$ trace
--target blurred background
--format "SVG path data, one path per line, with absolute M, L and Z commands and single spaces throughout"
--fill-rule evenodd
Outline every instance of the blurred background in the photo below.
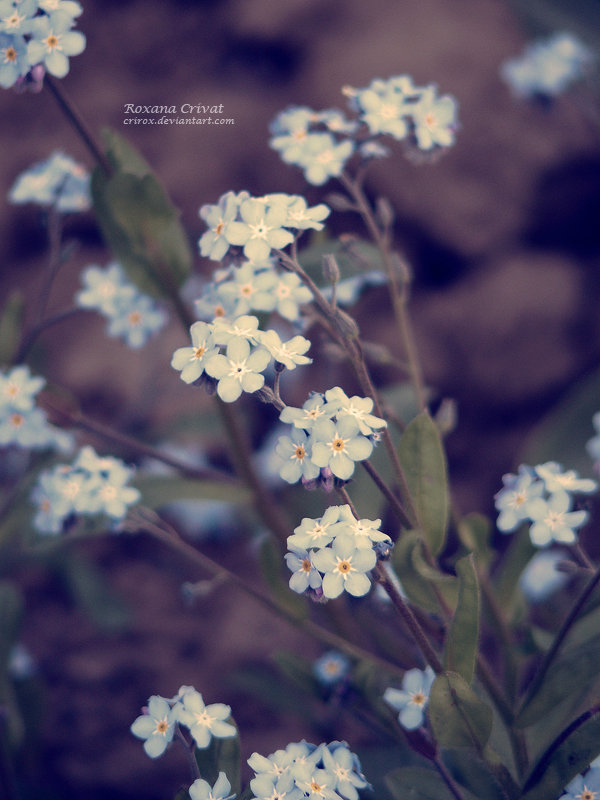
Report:
M 178 206 L 192 245 L 205 229 L 197 210 L 227 191 L 304 193 L 312 203 L 324 196 L 268 148 L 268 124 L 288 104 L 344 108 L 341 86 L 365 87 L 373 78 L 409 73 L 417 85 L 432 83 L 457 98 L 461 125 L 454 148 L 433 163 L 415 164 L 394 147 L 392 157 L 374 165 L 366 185 L 370 197 L 387 196 L 397 210 L 396 239 L 415 273 L 411 312 L 426 381 L 434 398 L 453 397 L 458 407 L 458 428 L 447 440 L 453 488 L 460 510 L 493 513 L 493 493 L 500 488 L 500 475 L 515 467 L 526 435 L 576 385 L 588 381 L 593 408 L 600 383 L 593 381 L 600 354 L 599 276 L 600 146 L 596 95 L 580 89 L 550 104 L 517 101 L 498 75 L 501 63 L 519 54 L 532 36 L 566 29 L 578 34 L 593 48 L 599 5 L 593 0 L 570 2 L 568 16 L 558 0 L 512 3 L 507 0 L 370 0 L 369 4 L 344 0 L 200 0 L 194 2 L 86 1 L 77 27 L 87 35 L 87 47 L 60 84 L 95 132 L 109 125 L 141 150 Z M 324 708 L 316 715 L 299 700 L 277 710 L 265 699 L 252 702 L 239 665 L 256 665 L 253 675 L 270 673 L 269 652 L 286 646 L 310 659 L 322 652 L 313 642 L 301 640 L 239 596 L 222 588 L 192 607 L 183 602 L 180 583 L 200 578 L 194 568 L 146 540 L 127 538 L 82 545 L 68 574 L 30 563 L 20 574 L 28 606 L 22 637 L 46 686 L 29 770 L 39 798 L 165 798 L 186 778 L 184 761 L 174 751 L 152 765 L 127 729 L 150 694 L 174 695 L 181 684 L 195 684 L 208 701 L 232 704 L 247 757 L 253 749 L 267 753 L 303 737 L 347 738 L 353 746 L 371 740 L 372 733 Z M 37 355 L 40 373 L 79 398 L 85 411 L 125 431 L 160 434 L 179 412 L 197 413 L 198 401 L 167 366 L 174 349 L 185 343 L 176 322 L 139 353 L 105 337 L 103 321 L 90 313 L 48 332 Z M 2 93 L 0 192 L 4 196 L 21 171 L 60 148 L 91 168 L 90 158 L 46 89 L 39 94 Z M 40 214 L 33 206 L 5 206 L 0 217 L 2 300 L 17 286 L 34 299 L 42 281 L 48 251 Z M 110 261 L 91 214 L 69 219 L 66 234 L 80 243 L 53 290 L 48 310 L 58 311 L 71 303 L 83 266 Z M 228 126 L 124 126 L 126 105 L 222 105 Z M 394 340 L 383 290 L 373 290 L 359 305 L 359 322 L 369 340 Z M 363 234 L 358 219 L 339 214 L 332 223 L 336 232 Z M 76 589 L 90 563 L 100 569 L 103 586 Z M 243 572 L 248 554 L 234 543 L 226 555 L 233 567 Z M 310 386 L 327 389 L 329 377 L 316 367 Z M 72 600 L 77 591 L 87 592 L 88 613 Z M 197 273 L 208 277 L 213 265 L 196 258 Z M 213 541 L 206 546 L 218 556 L 223 546 Z M 297 403 L 303 401 L 305 387 L 297 386 Z M 109 612 L 93 615 L 103 601 Z

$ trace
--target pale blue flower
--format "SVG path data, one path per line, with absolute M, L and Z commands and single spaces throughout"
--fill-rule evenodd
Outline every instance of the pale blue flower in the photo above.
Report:
M 507 61 L 501 67 L 501 75 L 517 97 L 530 98 L 538 95 L 552 97 L 559 95 L 575 82 L 584 77 L 594 59 L 594 54 L 572 33 L 560 32 L 545 40 L 536 41 L 528 45 L 521 56 Z
M 322 749 L 323 768 L 336 778 L 332 788 L 348 800 L 359 800 L 359 795 L 357 789 L 363 789 L 370 786 L 360 771 L 360 766 L 356 757 L 348 748 L 345 743 L 333 743 Z
M 309 764 L 295 766 L 294 776 L 296 784 L 305 794 L 306 800 L 341 800 L 340 796 L 334 789 L 337 783 L 335 776 L 326 769 L 316 768 Z
M 8 409 L 18 411 L 27 411 L 33 408 L 35 404 L 35 398 L 46 382 L 44 378 L 39 376 L 32 376 L 27 365 L 18 365 L 5 372 L 0 371 L 0 409 Z
M 558 492 L 551 495 L 549 499 L 530 507 L 530 516 L 533 521 L 529 532 L 532 543 L 537 546 L 542 547 L 548 546 L 552 541 L 567 544 L 574 544 L 577 540 L 576 530 L 586 523 L 589 517 L 588 512 L 583 510 L 575 511 L 570 510 L 572 501 L 570 495 L 565 492 Z
M 250 196 L 245 192 L 241 198 L 232 191 L 223 194 L 216 205 L 204 205 L 200 208 L 199 215 L 209 225 L 209 230 L 204 233 L 198 242 L 201 255 L 216 261 L 222 260 L 231 245 L 223 233 L 228 223 L 236 219 L 240 202 Z
M 180 372 L 180 379 L 189 384 L 199 379 L 204 372 L 205 366 L 208 360 L 219 352 L 219 348 L 214 343 L 212 326 L 204 322 L 197 321 L 190 328 L 192 346 L 178 348 L 173 354 L 171 361 L 171 366 Z
M 419 148 L 423 150 L 430 150 L 435 147 L 450 147 L 454 142 L 457 123 L 457 104 L 455 99 L 448 94 L 438 98 L 435 87 L 431 86 L 424 89 L 419 102 L 412 108 L 411 113 L 414 126 L 414 134 Z
M 230 244 L 243 246 L 244 254 L 248 259 L 260 261 L 269 257 L 272 249 L 280 249 L 293 242 L 293 235 L 283 227 L 286 221 L 286 208 L 284 204 L 276 203 L 271 205 L 261 202 L 260 198 L 251 198 L 243 202 L 238 210 L 242 220 L 228 222 L 224 230 L 225 237 Z
M 350 670 L 350 662 L 342 653 L 333 650 L 325 653 L 314 662 L 313 667 L 313 673 L 319 682 L 327 686 L 331 686 L 336 684 L 343 680 L 348 674 Z
M 323 595 L 328 598 L 337 598 L 344 590 L 354 596 L 363 596 L 369 591 L 371 583 L 366 573 L 373 569 L 376 563 L 376 553 L 371 549 L 358 549 L 352 536 L 340 535 L 335 538 L 331 546 L 316 551 L 312 556 L 313 565 L 323 574 Z
M 21 0 L 21 2 L 13 2 L 13 0 L 0 0 L 0 31 L 5 31 L 10 34 L 24 34 L 28 33 L 31 21 L 38 9 L 38 4 L 37 0 Z
M 408 730 L 414 730 L 420 728 L 424 722 L 424 712 L 427 706 L 432 685 L 435 679 L 435 674 L 428 665 L 424 671 L 415 668 L 407 671 L 404 676 L 401 690 L 394 688 L 387 688 L 384 693 L 383 698 L 393 709 L 400 712 L 398 718 L 400 724 Z
M 228 345 L 235 341 L 244 341 L 252 345 L 258 343 L 262 334 L 258 328 L 259 322 L 256 316 L 250 315 L 243 315 L 235 319 L 225 317 L 220 317 L 214 320 L 212 328 L 213 332 L 213 341 L 219 345 Z
M 27 58 L 27 51 L 25 39 L 20 34 L 0 33 L 0 85 L 4 88 L 10 88 L 16 83 L 18 79 L 27 73 L 29 69 L 29 64 Z
M 338 143 L 330 133 L 316 133 L 307 135 L 296 163 L 303 169 L 305 178 L 311 185 L 321 185 L 325 183 L 332 177 L 338 177 L 342 172 L 347 162 L 353 153 L 355 148 L 354 141 L 346 140 Z
M 285 319 L 294 322 L 300 318 L 300 306 L 312 301 L 312 293 L 302 282 L 299 276 L 294 273 L 288 273 L 280 274 L 273 270 L 263 272 L 257 276 L 255 283 L 257 290 L 254 300 L 256 307 L 266 311 L 275 310 Z
M 27 46 L 27 54 L 30 65 L 43 64 L 49 73 L 55 77 L 62 78 L 69 72 L 69 57 L 78 55 L 85 49 L 86 43 L 85 37 L 81 32 L 71 30 L 73 23 L 73 17 L 64 11 L 58 10 L 47 16 L 36 17 L 31 23 L 30 28 L 31 39 Z
M 205 705 L 202 695 L 197 690 L 185 692 L 176 708 L 177 721 L 188 728 L 197 746 L 201 749 L 208 747 L 213 737 L 218 738 L 229 738 L 238 734 L 235 726 L 226 721 L 231 715 L 231 708 L 227 704 L 219 703 Z
M 119 307 L 131 301 L 137 293 L 136 289 L 127 279 L 124 271 L 119 263 L 113 262 L 103 268 L 93 265 L 86 267 L 81 275 L 83 286 L 75 296 L 75 303 L 82 308 L 97 310 L 105 316 L 111 317 L 117 314 Z
M 35 203 L 43 206 L 53 206 L 63 213 L 85 211 L 91 207 L 90 180 L 89 172 L 81 165 L 65 154 L 57 151 L 44 161 L 36 163 L 18 176 L 9 192 L 8 199 L 13 204 Z
M 310 431 L 318 420 L 329 418 L 325 408 L 325 396 L 314 391 L 300 409 L 289 406 L 287 406 L 280 412 L 280 420 L 283 422 L 293 424 L 295 427 Z
M 520 465 L 518 475 L 507 474 L 502 477 L 504 488 L 495 495 L 495 507 L 500 512 L 497 522 L 497 527 L 501 532 L 506 533 L 513 531 L 522 521 L 530 519 L 532 509 L 544 510 L 545 506 L 542 497 L 544 490 L 544 484 L 530 467 L 526 465 Z
M 306 365 L 312 363 L 312 359 L 304 355 L 311 345 L 310 341 L 302 336 L 298 335 L 283 343 L 276 330 L 269 330 L 260 334 L 259 340 L 261 345 L 265 347 L 275 361 L 290 370 L 294 369 L 299 365 Z
M 565 559 L 565 554 L 556 550 L 544 550 L 535 554 L 526 566 L 519 579 L 519 585 L 526 599 L 534 603 L 543 602 L 566 585 L 569 580 L 568 574 L 558 571 L 557 564 Z
M 64 434 L 49 423 L 44 411 L 36 407 L 20 410 L 5 406 L 0 408 L 0 446 L 15 446 L 30 449 L 61 449 L 68 447 L 69 441 L 63 438 Z
M 579 775 L 570 782 L 565 789 L 565 793 L 560 796 L 559 800 L 600 800 L 600 769 L 592 768 L 583 774 Z
M 328 206 L 324 204 L 319 204 L 309 208 L 305 199 L 300 196 L 296 196 L 288 206 L 287 213 L 286 227 L 290 227 L 301 230 L 309 229 L 322 230 L 324 226 L 322 221 L 329 216 L 330 210 Z
M 134 736 L 144 740 L 144 750 L 150 758 L 156 758 L 162 755 L 173 738 L 176 720 L 167 700 L 159 696 L 151 696 L 148 702 L 147 713 L 140 715 L 133 723 L 130 729 Z
M 372 442 L 360 433 L 357 421 L 351 416 L 347 416 L 336 423 L 328 419 L 317 421 L 312 429 L 313 442 L 311 460 L 320 467 L 329 467 L 334 476 L 343 480 L 348 480 L 354 472 L 355 462 L 367 459 L 371 454 L 373 447 Z
M 44 10 L 47 14 L 51 14 L 56 11 L 60 11 L 65 13 L 74 18 L 80 15 L 83 11 L 82 6 L 74 0 L 37 0 L 37 4 L 40 9 Z
M 340 387 L 336 386 L 326 391 L 325 398 L 327 402 L 325 409 L 330 416 L 335 416 L 338 422 L 347 417 L 355 419 L 358 425 L 359 431 L 366 436 L 377 430 L 387 427 L 386 421 L 372 414 L 373 404 L 373 399 L 356 396 L 349 398 Z
M 352 536 L 356 547 L 360 549 L 372 548 L 373 544 L 384 542 L 391 544 L 391 540 L 388 535 L 379 530 L 381 523 L 380 519 L 373 520 L 367 519 L 356 519 L 353 514 L 349 505 L 338 506 L 339 519 L 337 523 L 332 526 L 331 531 L 334 537 L 342 534 Z
M 235 793 L 231 794 L 231 785 L 224 771 L 220 771 L 217 779 L 213 787 L 206 781 L 200 778 L 196 779 L 188 789 L 191 800 L 233 800 Z
M 575 470 L 569 470 L 563 473 L 563 466 L 556 462 L 547 462 L 535 467 L 536 474 L 544 481 L 546 490 L 550 493 L 562 491 L 576 493 L 592 493 L 597 490 L 598 485 L 594 480 L 581 478 Z
M 163 328 L 167 320 L 165 313 L 150 296 L 137 293 L 130 299 L 125 299 L 124 295 L 120 294 L 116 302 L 116 309 L 115 314 L 109 317 L 107 331 L 109 335 L 123 339 L 128 346 L 134 349 L 138 349 L 146 344 L 149 338 Z
M 247 341 L 239 338 L 234 338 L 227 346 L 226 355 L 220 354 L 212 356 L 206 363 L 205 368 L 206 373 L 217 380 L 217 393 L 223 402 L 233 402 L 238 399 L 243 392 L 253 393 L 264 385 L 264 376 L 261 374 L 271 360 L 270 354 L 264 348 L 260 347 L 250 351 L 250 346 Z
M 234 297 L 223 292 L 222 289 L 228 286 L 226 282 L 222 283 L 210 282 L 203 287 L 202 296 L 194 301 L 196 315 L 201 319 L 211 322 L 220 318 L 228 318 L 236 315 L 236 301 Z
M 293 574 L 289 581 L 289 585 L 292 590 L 298 593 L 302 593 L 309 589 L 320 589 L 322 582 L 322 578 L 312 561 L 313 553 L 300 549 L 294 549 L 285 555 L 285 560 L 288 567 Z
M 244 315 L 251 311 L 269 311 L 275 308 L 270 296 L 265 299 L 264 293 L 261 293 L 256 283 L 257 276 L 266 272 L 274 272 L 273 266 L 268 263 L 257 264 L 248 261 L 238 267 L 234 268 L 230 278 L 219 283 L 216 288 L 216 294 L 223 304 L 224 308 L 228 309 L 227 316 L 239 316 Z
M 314 480 L 320 475 L 320 467 L 313 463 L 310 456 L 310 442 L 305 432 L 294 428 L 289 436 L 284 435 L 279 437 L 276 447 L 276 454 L 283 459 L 284 463 L 280 470 L 280 475 L 282 479 L 291 484 L 295 483 L 301 479 L 308 481 Z
M 321 548 L 327 546 L 332 541 L 335 536 L 334 529 L 340 518 L 340 512 L 341 506 L 330 506 L 326 510 L 321 518 L 314 519 L 310 518 L 303 518 L 300 525 L 294 529 L 294 534 L 288 537 L 287 544 L 290 549 L 299 548 L 309 549 L 310 548 Z
M 375 81 L 364 90 L 358 90 L 353 99 L 361 112 L 361 119 L 368 127 L 371 134 L 387 134 L 398 140 L 404 139 L 408 134 L 409 130 L 406 117 L 409 110 L 406 94 L 387 82 Z

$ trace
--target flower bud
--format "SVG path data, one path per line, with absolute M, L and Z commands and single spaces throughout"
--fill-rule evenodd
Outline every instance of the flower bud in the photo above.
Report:
M 384 229 L 388 229 L 393 224 L 395 216 L 393 207 L 387 199 L 388 198 L 380 197 L 376 200 L 375 214 L 378 221 Z
M 334 315 L 335 324 L 342 335 L 347 338 L 356 339 L 359 337 L 359 328 L 355 320 L 350 315 L 336 307 Z
M 331 254 L 325 254 L 322 259 L 322 270 L 324 278 L 329 284 L 334 285 L 340 280 L 340 270 L 335 257 Z

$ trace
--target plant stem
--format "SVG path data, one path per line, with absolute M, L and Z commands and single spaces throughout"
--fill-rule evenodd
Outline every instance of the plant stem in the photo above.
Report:
M 387 670 L 399 672 L 398 666 L 372 653 L 326 629 L 309 619 L 301 619 L 278 605 L 270 598 L 264 595 L 245 580 L 193 547 L 180 537 L 176 530 L 152 511 L 138 507 L 135 511 L 130 513 L 124 524 L 124 529 L 140 532 L 146 532 L 180 553 L 189 561 L 195 563 L 210 574 L 225 578 L 232 584 L 239 588 L 277 616 L 299 628 L 330 647 L 341 650 L 354 659 L 370 661 Z
M 232 485 L 237 485 L 235 478 L 229 474 L 210 467 L 200 467 L 186 463 L 115 429 L 98 422 L 80 412 L 69 412 L 44 401 L 44 407 L 62 419 L 62 423 L 84 430 L 97 436 L 120 445 L 131 450 L 137 454 L 150 457 L 176 469 L 185 475 L 200 480 L 211 480 Z
M 202 777 L 200 771 L 198 764 L 194 755 L 194 744 L 187 741 L 178 724 L 176 723 L 175 728 L 177 738 L 184 748 L 190 768 L 192 783 L 197 779 Z
M 458 786 L 448 771 L 438 754 L 432 759 L 435 766 L 447 787 L 455 799 L 456 800 L 465 800 L 465 799 Z
M 59 106 L 69 121 L 74 127 L 90 153 L 101 169 L 109 176 L 113 173 L 113 168 L 97 143 L 93 135 L 85 122 L 70 100 L 66 95 L 63 89 L 59 87 L 52 77 L 46 74 L 44 82 L 57 102 Z
M 403 527 L 408 528 L 411 526 L 411 521 L 400 502 L 393 492 L 370 462 L 369 460 L 361 461 L 361 465 L 369 475 L 387 500 L 392 510 L 395 514 Z
M 403 343 L 413 386 L 420 410 L 426 408 L 424 386 L 411 327 L 409 322 L 406 305 L 406 293 L 407 279 L 400 288 L 398 281 L 398 276 L 390 255 L 388 237 L 380 229 L 375 219 L 369 203 L 358 182 L 352 180 L 342 172 L 340 181 L 353 199 L 370 235 L 380 251 L 385 269 L 390 282 L 392 304 L 401 339 Z
M 537 692 L 541 685 L 547 673 L 571 628 L 588 599 L 596 587 L 600 582 L 600 568 L 599 566 L 584 588 L 564 621 L 553 642 L 550 648 L 545 655 L 530 685 L 527 693 L 521 705 L 521 710 Z
M 31 329 L 23 339 L 18 351 L 14 359 L 14 364 L 20 364 L 25 361 L 32 347 L 39 335 L 49 328 L 80 313 L 85 313 L 86 309 L 82 308 L 74 307 L 46 318 L 42 320 Z

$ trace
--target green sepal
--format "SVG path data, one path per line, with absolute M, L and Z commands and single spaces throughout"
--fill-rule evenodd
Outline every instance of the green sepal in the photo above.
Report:
M 561 736 L 541 757 L 532 770 L 524 786 L 523 800 L 548 800 L 548 798 L 558 798 L 570 781 L 587 768 L 600 753 L 600 714 L 597 710 L 595 715 L 574 723 Z
M 478 753 L 482 753 L 491 735 L 493 719 L 493 710 L 475 694 L 461 675 L 453 672 L 444 672 L 436 677 L 431 689 L 428 705 L 428 714 L 435 739 L 440 746 L 450 748 L 460 748 L 467 747 L 474 748 Z
M 133 283 L 142 291 L 160 297 L 173 299 L 191 271 L 192 257 L 190 246 L 176 210 L 163 187 L 140 155 L 119 135 L 109 130 L 104 133 L 108 158 L 115 170 L 110 176 L 97 167 L 92 176 L 91 189 L 97 219 L 107 243 Z
M 283 559 L 281 550 L 271 538 L 265 538 L 261 545 L 259 554 L 262 574 L 278 606 L 287 612 L 293 619 L 300 620 L 307 619 L 308 611 L 305 597 L 295 592 L 289 587 L 289 583 L 282 576 L 282 565 Z
M 403 767 L 391 771 L 385 777 L 385 784 L 393 800 L 452 800 L 453 796 L 439 774 L 429 769 L 417 767 Z
M 459 560 L 455 566 L 459 581 L 459 587 L 458 600 L 455 613 L 447 636 L 444 663 L 445 668 L 460 674 L 468 684 L 472 683 L 474 675 L 478 649 L 480 600 L 478 580 L 473 553 Z
M 446 462 L 445 455 L 439 431 L 427 411 L 423 411 L 409 423 L 401 437 L 398 447 L 398 455 L 403 468 L 422 532 L 431 552 L 436 555 L 444 548 L 448 518 L 448 492 Z
M 207 748 L 194 747 L 194 756 L 200 772 L 201 777 L 213 786 L 221 771 L 225 773 L 231 785 L 231 793 L 239 794 L 241 787 L 241 746 L 239 732 L 234 736 L 223 738 L 212 737 L 210 743 Z M 234 718 L 230 717 L 225 721 L 237 728 Z
M 4 364 L 7 365 L 11 364 L 17 352 L 22 332 L 22 325 L 25 307 L 25 301 L 23 295 L 19 290 L 12 292 L 4 304 L 0 313 L 0 365 Z

